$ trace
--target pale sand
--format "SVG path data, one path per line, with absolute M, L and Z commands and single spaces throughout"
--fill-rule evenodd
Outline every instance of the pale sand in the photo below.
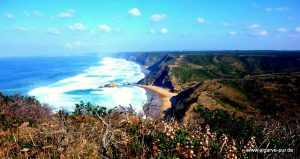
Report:
M 160 99 L 161 99 L 162 103 L 162 105 L 160 109 L 160 116 L 163 116 L 163 111 L 171 107 L 171 102 L 170 100 L 172 97 L 177 95 L 177 93 L 173 93 L 171 92 L 167 89 L 161 87 L 155 86 L 141 85 L 137 85 L 140 87 L 153 92 L 158 94 Z

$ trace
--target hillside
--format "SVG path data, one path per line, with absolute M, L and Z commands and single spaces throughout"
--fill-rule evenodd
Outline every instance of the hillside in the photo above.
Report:
M 143 64 L 147 65 L 150 72 L 144 79 L 138 83 L 142 84 L 159 86 L 167 88 L 174 92 L 181 92 L 172 99 L 172 108 L 167 111 L 167 116 L 174 116 L 180 119 L 187 118 L 193 115 L 192 109 L 199 104 L 203 105 L 211 109 L 219 108 L 245 116 L 254 116 L 263 118 L 270 117 L 283 121 L 287 116 L 289 120 L 297 119 L 296 115 L 299 111 L 299 89 L 297 89 L 299 82 L 300 60 L 300 55 L 296 52 L 279 52 L 265 51 L 249 52 L 245 51 L 229 52 L 191 52 L 181 53 L 183 52 L 155 53 L 139 53 L 125 54 L 127 59 Z M 286 80 L 287 84 L 281 83 Z M 138 60 L 144 58 L 145 61 Z
M 244 116 L 249 117 L 253 116 L 259 118 L 266 118 L 271 117 L 278 120 L 285 121 L 294 121 L 299 119 L 297 114 L 299 114 L 300 112 L 299 102 L 300 92 L 298 87 L 300 80 L 299 72 L 295 72 L 290 74 L 268 74 L 256 76 L 248 76 L 247 78 L 239 79 L 233 79 L 207 80 L 185 91 L 183 91 L 177 96 L 173 97 L 173 107 L 167 111 L 167 115 L 174 114 L 177 119 L 189 119 L 193 114 L 193 109 L 199 104 L 211 109 L 221 109 Z

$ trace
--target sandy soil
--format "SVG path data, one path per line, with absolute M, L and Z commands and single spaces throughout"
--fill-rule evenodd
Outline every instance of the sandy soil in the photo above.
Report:
M 138 85 L 138 86 L 147 90 L 158 94 L 160 99 L 161 99 L 162 103 L 162 105 L 160 109 L 160 113 L 162 117 L 163 115 L 163 111 L 171 107 L 171 103 L 170 99 L 174 96 L 178 94 L 177 93 L 173 93 L 171 92 L 167 89 L 155 86 L 142 85 Z

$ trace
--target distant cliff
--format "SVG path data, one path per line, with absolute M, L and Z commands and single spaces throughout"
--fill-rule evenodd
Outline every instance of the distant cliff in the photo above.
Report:
M 159 62 L 166 54 L 164 53 L 154 53 L 156 52 L 150 53 L 139 53 L 133 52 L 135 53 L 119 53 L 115 55 L 115 57 L 120 58 L 124 58 L 130 61 L 133 61 L 142 65 L 149 67 Z
M 176 61 L 179 55 L 170 53 L 126 53 L 122 54 L 119 54 L 118 57 L 126 58 L 128 60 L 136 62 L 147 67 L 147 68 L 150 72 L 145 78 L 138 82 L 140 84 L 149 85 L 153 85 L 162 87 L 170 89 L 172 91 L 174 91 L 174 86 L 172 82 L 172 78 L 170 74 L 171 70 L 170 66 L 175 64 Z

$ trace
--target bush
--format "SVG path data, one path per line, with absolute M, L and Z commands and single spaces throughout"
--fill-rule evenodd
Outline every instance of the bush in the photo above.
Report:
M 212 131 L 216 132 L 218 136 L 219 135 L 223 133 L 233 137 L 237 139 L 238 141 L 247 139 L 251 137 L 252 136 L 261 137 L 262 133 L 261 135 L 262 129 L 259 127 L 255 127 L 254 120 L 254 118 L 247 120 L 242 117 L 238 117 L 234 114 L 230 115 L 227 111 L 220 109 L 210 110 L 201 105 L 197 105 L 199 106 L 193 110 L 198 113 L 199 113 L 200 117 L 203 118 L 205 124 L 207 124 L 211 126 Z
M 93 105 L 89 102 L 85 104 L 82 100 L 79 104 L 75 104 L 75 109 L 73 113 L 72 114 L 76 116 L 85 115 L 87 115 L 97 117 L 97 115 L 101 116 L 105 116 L 111 112 L 112 111 L 111 109 L 109 110 L 105 107 L 104 107 Z
M 5 129 L 13 125 L 18 125 L 24 122 L 28 122 L 33 125 L 37 124 L 45 120 L 51 115 L 51 111 L 48 107 L 47 105 L 44 105 L 39 102 L 35 97 L 29 97 L 17 95 L 10 96 L 6 96 L 2 94 L 0 94 L 0 128 Z
M 246 150 L 252 148 L 292 148 L 296 151 L 299 150 L 299 123 L 287 127 L 278 123 L 266 123 L 261 125 L 263 129 L 251 120 L 242 119 L 221 110 L 208 110 L 201 106 L 195 111 L 199 112 L 203 119 L 204 123 L 201 123 L 199 118 L 185 123 L 179 123 L 174 120 L 166 121 L 159 119 L 143 118 L 135 114 L 130 107 L 127 109 L 124 108 L 109 110 L 87 103 L 80 102 L 76 107 L 75 111 L 71 116 L 62 110 L 54 114 L 50 114 L 46 120 L 40 120 L 34 124 L 28 124 L 27 119 L 31 120 L 30 116 L 26 118 L 22 117 L 24 123 L 16 125 L 10 125 L 7 130 L 0 130 L 0 158 L 209 158 L 213 159 L 222 158 L 228 159 L 243 158 L 266 158 L 268 154 L 255 154 L 247 153 Z M 298 152 L 294 153 L 286 154 L 275 153 L 268 157 L 275 158 L 292 157 L 299 156 Z M 2 104 L 11 103 L 12 98 L 4 96 L 0 98 Z M 33 103 L 39 105 L 33 98 L 22 99 L 17 102 L 26 101 L 29 105 Z M 260 137 L 250 135 L 256 135 L 258 130 L 262 130 Z M 4 122 L 10 122 L 7 117 Z M 210 127 L 207 123 L 211 123 Z M 8 107 L 1 105 L 4 108 Z
M 299 120 L 294 123 L 285 123 L 274 121 L 266 121 L 254 120 L 254 118 L 247 120 L 245 118 L 236 116 L 235 114 L 229 114 L 227 111 L 219 109 L 211 110 L 205 108 L 201 105 L 197 105 L 199 106 L 193 110 L 198 113 L 203 120 L 205 124 L 210 124 L 212 131 L 216 132 L 218 137 L 222 134 L 226 134 L 230 137 L 235 139 L 238 147 L 242 147 L 246 144 L 245 141 L 255 135 L 256 143 L 257 147 L 261 148 L 278 149 L 286 149 L 290 148 L 299 149 L 300 144 L 300 139 L 298 134 L 300 133 L 299 124 Z M 271 154 L 253 154 L 251 155 L 255 155 L 255 158 L 260 157 L 266 158 L 265 157 Z M 279 153 L 275 153 L 271 155 L 275 158 L 283 155 Z M 286 154 L 284 155 L 292 156 L 297 154 Z

